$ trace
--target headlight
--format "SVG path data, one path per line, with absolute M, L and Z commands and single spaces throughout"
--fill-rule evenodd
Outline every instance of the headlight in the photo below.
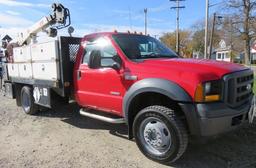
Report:
M 221 81 L 219 80 L 215 80 L 217 81 L 209 81 L 198 85 L 196 90 L 194 98 L 195 102 L 207 102 L 220 101 L 221 97 Z

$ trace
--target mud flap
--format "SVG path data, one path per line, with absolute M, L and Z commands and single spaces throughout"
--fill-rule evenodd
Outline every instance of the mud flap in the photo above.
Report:
M 6 97 L 13 99 L 15 99 L 15 95 L 14 86 L 12 83 L 6 82 L 4 84 L 5 88 L 4 86 L 4 93 Z
M 34 86 L 33 91 L 33 96 L 35 101 L 35 105 L 36 104 L 46 107 L 51 108 L 51 98 L 50 89 L 42 86 Z

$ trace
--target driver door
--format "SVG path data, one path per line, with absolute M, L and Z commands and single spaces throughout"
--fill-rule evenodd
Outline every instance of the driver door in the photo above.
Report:
M 117 53 L 110 40 L 106 37 L 101 37 L 89 43 L 85 48 L 85 52 L 84 56 L 83 61 L 79 68 L 80 78 L 78 81 L 79 94 L 80 103 L 84 106 L 113 113 L 120 115 L 122 114 L 122 100 L 125 92 L 125 88 L 123 84 L 121 76 L 123 71 L 122 68 L 118 70 L 108 67 L 104 66 L 114 63 L 114 58 L 114 57 L 118 57 Z M 102 58 L 101 63 L 102 67 L 95 68 L 91 68 L 88 65 L 90 58 L 91 53 L 96 50 L 100 52 Z M 107 58 L 113 58 L 113 59 L 105 59 Z

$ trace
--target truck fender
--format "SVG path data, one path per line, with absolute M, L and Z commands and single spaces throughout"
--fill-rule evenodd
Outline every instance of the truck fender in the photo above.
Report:
M 141 93 L 149 92 L 153 92 L 162 94 L 177 102 L 192 102 L 191 98 L 186 91 L 177 84 L 171 81 L 163 79 L 155 78 L 148 78 L 139 81 L 133 84 L 126 93 L 123 100 L 123 116 L 124 116 L 127 123 L 129 124 L 128 122 L 129 112 L 129 108 L 130 104 L 135 97 Z

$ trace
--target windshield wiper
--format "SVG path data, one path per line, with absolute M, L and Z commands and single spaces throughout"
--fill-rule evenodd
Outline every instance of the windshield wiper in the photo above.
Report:
M 153 53 L 145 55 L 142 55 L 140 59 L 155 58 L 176 58 L 179 56 L 173 55 L 165 55 Z

